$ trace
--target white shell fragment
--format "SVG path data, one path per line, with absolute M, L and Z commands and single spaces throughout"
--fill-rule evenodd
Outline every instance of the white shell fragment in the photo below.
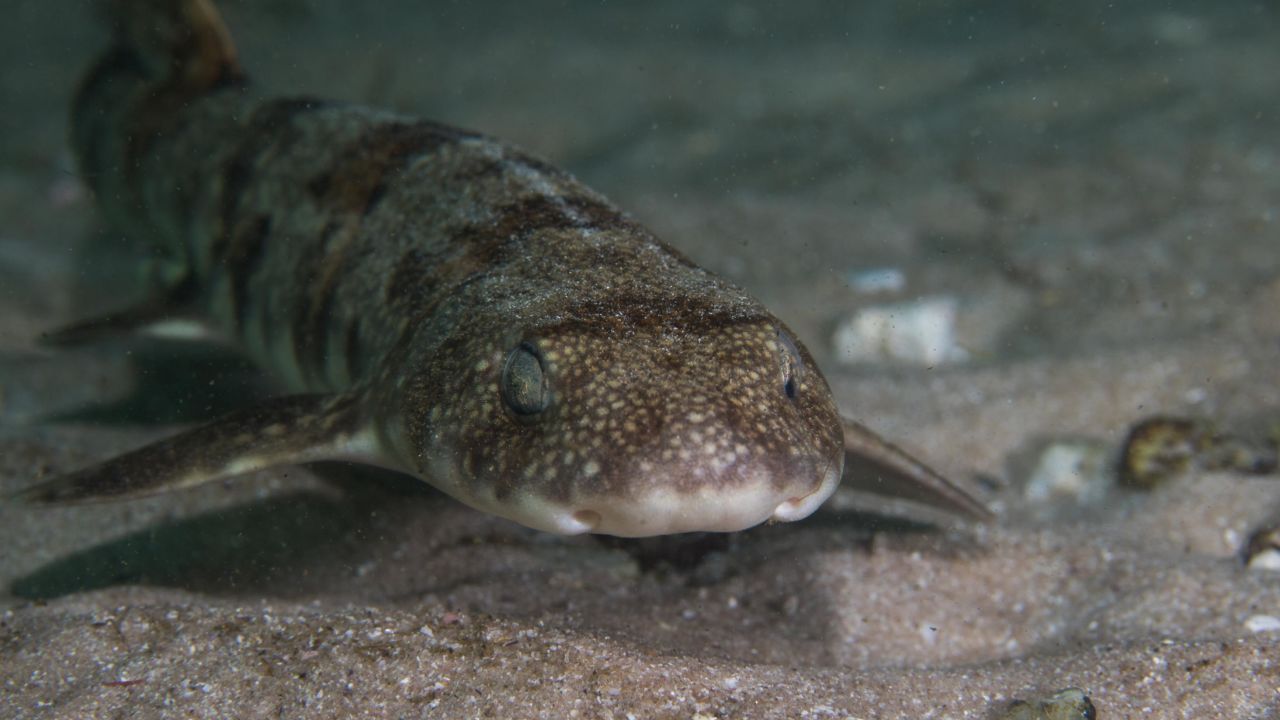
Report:
M 1280 572 L 1280 526 L 1272 525 L 1258 530 L 1251 535 L 1243 549 L 1243 556 L 1247 566 L 1250 570 Z
M 1280 631 L 1280 618 L 1268 615 L 1253 615 L 1247 619 L 1244 623 L 1246 630 L 1255 633 Z
M 836 329 L 833 340 L 839 359 L 845 363 L 903 362 L 929 366 L 966 359 L 967 353 L 955 343 L 957 301 L 951 297 L 929 297 L 906 303 L 874 306 L 862 309 Z
M 1280 572 L 1280 550 L 1274 549 L 1268 549 L 1253 555 L 1248 561 L 1248 568 L 1254 570 L 1262 570 Z
M 1034 504 L 1067 501 L 1082 506 L 1101 500 L 1106 494 L 1111 484 L 1108 468 L 1108 456 L 1104 449 L 1097 445 L 1081 441 L 1065 441 L 1051 444 L 1042 451 L 1025 487 L 1025 499 Z

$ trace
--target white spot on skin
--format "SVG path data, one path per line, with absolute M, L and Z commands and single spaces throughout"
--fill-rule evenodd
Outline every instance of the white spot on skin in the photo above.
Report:
M 600 465 L 594 460 L 590 460 L 583 465 L 582 472 L 585 477 L 589 478 L 594 476 L 600 472 Z

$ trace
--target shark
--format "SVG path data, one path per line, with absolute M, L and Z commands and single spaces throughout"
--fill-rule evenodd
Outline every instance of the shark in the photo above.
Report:
M 110 4 L 112 43 L 88 73 L 73 103 L 72 144 L 83 176 L 109 226 L 145 239 L 168 268 L 144 303 L 56 330 L 45 338 L 52 345 L 88 343 L 114 333 L 156 330 L 192 316 L 226 336 L 282 381 L 282 393 L 228 415 L 21 491 L 11 499 L 34 505 L 124 499 L 179 489 L 282 465 L 334 460 L 378 466 L 419 478 L 472 507 L 546 532 L 640 537 L 699 531 L 726 532 L 805 518 L 823 504 L 855 466 L 864 472 L 850 481 L 885 495 L 916 498 L 956 515 L 984 521 L 992 515 L 973 495 L 867 428 L 840 415 L 824 375 L 795 333 L 743 289 L 699 266 L 572 175 L 523 150 L 477 132 L 356 104 L 267 94 L 248 80 L 226 26 L 210 0 L 116 0 Z

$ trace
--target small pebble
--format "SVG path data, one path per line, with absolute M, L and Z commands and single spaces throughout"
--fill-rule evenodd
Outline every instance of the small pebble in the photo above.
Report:
M 1248 569 L 1261 570 L 1280 571 L 1280 525 L 1273 525 L 1259 529 L 1253 533 L 1245 544 L 1243 552 L 1243 559 Z
M 1250 569 L 1257 570 L 1264 570 L 1276 572 L 1280 572 L 1280 550 L 1274 549 L 1269 549 L 1255 555 L 1248 561 L 1247 565 Z
M 1268 615 L 1255 615 L 1248 618 L 1244 623 L 1247 630 L 1255 633 L 1280 631 L 1280 618 Z

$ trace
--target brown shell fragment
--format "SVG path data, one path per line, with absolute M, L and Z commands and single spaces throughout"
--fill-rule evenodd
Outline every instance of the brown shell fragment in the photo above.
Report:
M 1277 439 L 1273 437 L 1263 440 L 1251 439 L 1218 431 L 1212 423 L 1206 420 L 1158 416 L 1144 420 L 1133 426 L 1127 438 L 1120 458 L 1119 471 L 1121 485 L 1148 490 L 1175 476 L 1194 468 L 1213 471 L 1227 471 L 1256 475 L 1273 473 L 1278 467 Z
M 1142 489 L 1151 489 L 1172 477 L 1188 470 L 1193 460 L 1214 442 L 1214 432 L 1204 424 L 1191 419 L 1168 417 L 1154 417 L 1142 421 L 1132 427 L 1126 440 L 1121 455 L 1119 472 L 1121 485 Z
M 997 716 L 998 720 L 1096 720 L 1096 710 L 1089 697 L 1080 688 L 1066 688 L 1042 700 L 1034 700 L 1030 701 L 1016 700 L 1001 714 Z

